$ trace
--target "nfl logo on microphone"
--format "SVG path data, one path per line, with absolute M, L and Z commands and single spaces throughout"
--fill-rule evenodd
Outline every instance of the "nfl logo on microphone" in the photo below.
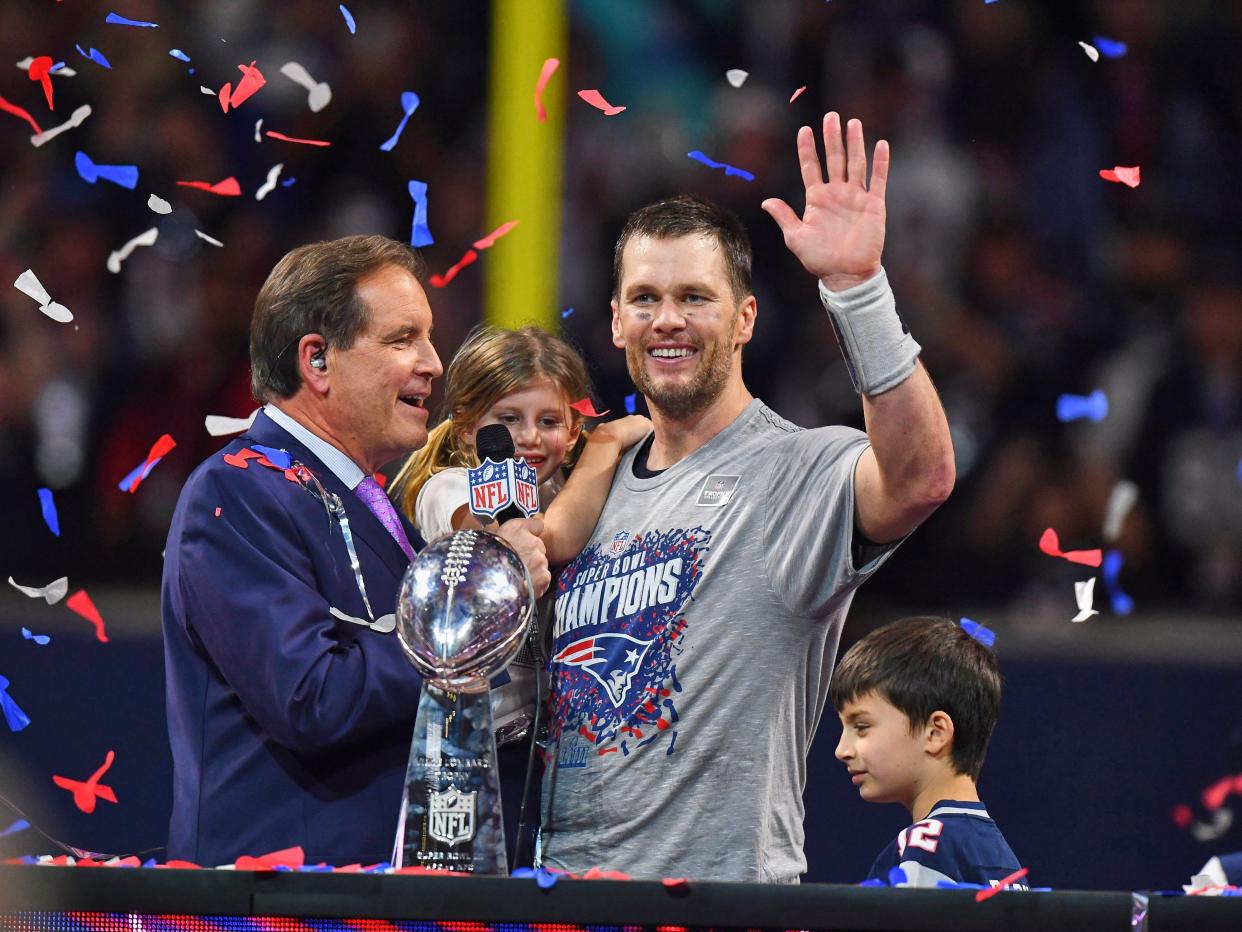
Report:
M 536 470 L 523 459 L 515 461 L 507 460 L 498 463 L 488 458 L 478 467 L 468 470 L 470 509 L 473 514 L 493 518 L 511 504 L 515 504 L 527 518 L 539 511 L 539 496 Z
M 475 835 L 475 804 L 476 792 L 461 793 L 451 784 L 448 790 L 443 792 L 433 791 L 430 796 L 429 805 L 429 833 L 432 838 L 445 844 L 454 845 L 470 840 Z

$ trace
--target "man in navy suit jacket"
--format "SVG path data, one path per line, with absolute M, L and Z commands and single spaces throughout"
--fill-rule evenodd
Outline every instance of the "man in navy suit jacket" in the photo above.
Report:
M 247 432 L 195 469 L 182 491 L 167 539 L 162 591 L 169 733 L 174 763 L 174 797 L 167 856 L 212 866 L 294 845 L 303 847 L 308 862 L 377 864 L 392 853 L 421 682 L 396 639 L 394 611 L 400 580 L 419 541 L 412 528 L 383 501 L 370 506 L 360 497 L 382 465 L 425 444 L 427 436 L 426 400 L 443 367 L 430 340 L 432 315 L 423 286 L 424 266 L 416 251 L 384 237 L 370 235 L 299 247 L 280 260 L 257 297 L 251 328 L 252 389 L 264 406 Z M 509 521 L 500 531 L 526 563 L 540 593 L 549 581 L 538 519 Z

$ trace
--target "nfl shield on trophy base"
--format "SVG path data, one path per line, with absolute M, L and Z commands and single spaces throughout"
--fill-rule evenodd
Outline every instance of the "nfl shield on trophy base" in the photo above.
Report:
M 507 862 L 488 679 L 506 666 L 519 650 L 534 611 L 533 585 L 519 556 L 498 537 L 483 531 L 460 531 L 437 540 L 418 554 L 404 576 L 397 607 L 397 632 L 405 654 L 425 679 L 408 764 L 393 862 L 395 866 L 420 866 L 475 873 L 506 874 Z

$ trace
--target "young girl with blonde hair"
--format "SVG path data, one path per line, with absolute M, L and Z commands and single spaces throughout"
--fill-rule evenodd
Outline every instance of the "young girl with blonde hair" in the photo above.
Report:
M 472 330 L 447 368 L 444 383 L 444 420 L 430 432 L 427 443 L 404 463 L 394 482 L 394 498 L 428 542 L 457 529 L 483 527 L 470 511 L 467 468 L 479 465 L 473 441 L 481 426 L 504 423 L 513 437 L 516 458 L 524 458 L 536 470 L 544 519 L 542 535 L 550 569 L 570 562 L 587 543 L 609 492 L 615 468 L 623 451 L 649 434 L 653 426 L 646 417 L 630 416 L 597 425 L 582 442 L 583 416 L 569 405 L 591 394 L 585 362 L 575 350 L 556 336 L 531 325 L 514 331 L 482 325 Z M 511 681 L 492 690 L 491 705 L 496 736 L 507 837 L 518 840 L 513 865 L 524 865 L 523 849 L 529 849 L 529 826 L 514 819 L 527 811 L 535 755 L 519 744 L 537 720 L 536 710 L 545 692 L 543 645 L 550 621 L 555 583 L 541 599 L 535 622 L 540 626 L 507 669 Z M 573 473 L 566 479 L 562 465 L 571 462 Z
M 467 468 L 479 465 L 473 442 L 480 427 L 503 423 L 513 436 L 516 458 L 524 458 L 536 471 L 544 520 L 543 537 L 550 567 L 562 565 L 574 558 L 586 542 L 606 498 L 620 453 L 651 432 L 650 420 L 635 415 L 597 425 L 580 445 L 584 417 L 569 405 L 590 395 L 590 386 L 584 362 L 576 350 L 557 337 L 533 325 L 512 331 L 485 325 L 473 329 L 449 365 L 444 379 L 444 420 L 430 432 L 427 443 L 406 462 L 395 479 L 396 501 L 428 542 L 453 530 L 482 527 L 469 508 Z M 563 464 L 574 465 L 573 478 L 567 486 Z

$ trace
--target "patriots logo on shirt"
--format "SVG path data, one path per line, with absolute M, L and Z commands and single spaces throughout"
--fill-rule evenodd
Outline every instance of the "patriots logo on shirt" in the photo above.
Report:
M 692 623 L 686 613 L 703 572 L 705 557 L 710 549 L 711 531 L 701 527 L 634 532 L 608 530 L 559 573 L 557 584 L 550 664 L 552 681 L 549 737 L 554 743 L 569 735 L 588 740 L 593 748 L 592 761 L 616 751 L 619 759 L 662 739 L 671 753 L 682 720 L 676 706 L 684 688 L 676 669 L 686 650 L 686 632 Z
M 627 696 L 644 657 L 653 642 L 617 633 L 608 633 L 580 639 L 571 643 L 553 657 L 551 661 L 582 668 L 598 681 L 615 707 L 620 708 Z

